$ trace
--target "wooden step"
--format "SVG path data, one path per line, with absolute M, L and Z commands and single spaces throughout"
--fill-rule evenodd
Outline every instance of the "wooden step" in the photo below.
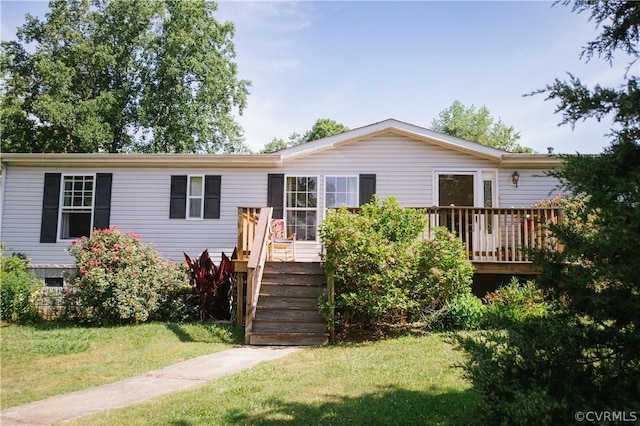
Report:
M 314 310 L 318 309 L 317 303 L 317 298 L 299 297 L 264 297 L 261 295 L 258 302 L 258 309 L 265 309 L 284 310 L 291 309 L 300 310 L 298 309 Z
M 264 269 L 256 313 L 253 323 L 252 330 L 249 334 L 249 343 L 256 345 L 320 345 L 328 343 L 329 337 L 325 319 L 318 309 L 318 298 L 326 292 L 327 281 L 320 263 L 296 262 L 267 262 Z
M 314 346 L 327 344 L 329 340 L 329 333 L 309 333 L 287 332 L 252 332 L 249 337 L 249 343 L 252 345 L 285 345 Z
M 285 274 L 305 274 L 309 275 L 314 274 L 324 276 L 324 271 L 320 262 L 266 262 L 265 267 L 263 272 L 266 274 L 272 273 Z
M 322 287 L 326 286 L 327 281 L 324 275 L 314 274 L 286 274 L 264 273 L 262 279 L 262 284 L 287 285 L 313 286 Z
M 260 291 L 260 298 L 265 297 L 309 297 L 317 299 L 321 295 L 327 293 L 324 286 L 291 285 L 287 285 L 275 283 L 264 283 L 263 281 Z
M 256 311 L 256 315 L 255 319 L 269 321 L 288 321 L 311 322 L 320 322 L 324 323 L 325 319 L 317 309 L 313 310 L 304 310 L 300 309 L 294 310 L 286 310 L 272 309 L 258 308 Z
M 309 322 L 291 321 L 274 321 L 255 319 L 253 323 L 253 332 L 282 332 L 286 330 L 286 332 L 305 332 L 326 333 L 327 329 L 326 322 L 322 321 Z

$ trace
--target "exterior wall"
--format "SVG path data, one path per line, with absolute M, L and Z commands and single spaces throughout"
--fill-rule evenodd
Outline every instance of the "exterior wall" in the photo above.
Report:
M 501 169 L 499 173 L 499 207 L 531 207 L 537 201 L 554 198 L 557 193 L 563 193 L 558 187 L 559 183 L 556 178 L 546 176 L 544 170 L 536 169 Z M 511 176 L 515 170 L 520 176 L 517 189 L 511 182 Z
M 153 169 L 115 168 L 63 168 L 49 167 L 45 169 L 8 167 L 6 172 L 1 241 L 5 243 L 7 253 L 17 252 L 26 254 L 34 264 L 72 264 L 74 259 L 65 252 L 70 242 L 40 243 L 40 232 L 44 178 L 44 173 L 89 174 L 101 172 L 113 173 L 110 225 L 128 231 L 132 231 L 140 235 L 144 242 L 153 242 L 164 255 L 176 261 L 183 261 L 183 251 L 192 256 L 198 255 L 208 247 L 213 258 L 218 259 L 222 250 L 230 256 L 237 242 L 237 206 L 266 206 L 267 170 L 253 169 Z M 185 174 L 213 174 L 222 176 L 221 195 L 221 219 L 190 220 L 182 219 L 169 219 L 170 176 Z
M 434 205 L 434 170 L 451 171 L 496 170 L 497 207 L 519 207 L 530 206 L 536 201 L 554 196 L 555 181 L 536 169 L 517 169 L 521 180 L 517 188 L 511 184 L 511 175 L 516 169 L 502 169 L 492 161 L 390 133 L 365 140 L 340 144 L 320 152 L 288 160 L 280 167 L 248 168 L 190 168 L 72 167 L 8 167 L 4 170 L 2 219 L 0 240 L 5 243 L 7 253 L 17 252 L 26 254 L 34 264 L 72 264 L 73 260 L 66 252 L 69 242 L 39 244 L 44 180 L 44 173 L 80 174 L 113 173 L 110 225 L 139 234 L 145 242 L 153 242 L 164 255 L 176 261 L 183 261 L 183 251 L 192 256 L 198 255 L 207 247 L 214 258 L 218 260 L 221 250 L 230 255 L 237 242 L 237 207 L 259 207 L 267 205 L 267 173 L 318 177 L 319 221 L 323 218 L 325 205 L 324 194 L 325 176 L 341 176 L 365 174 L 375 174 L 377 194 L 382 198 L 393 196 L 405 207 L 428 207 Z M 190 220 L 169 218 L 170 183 L 171 175 L 221 175 L 221 219 Z M 297 242 L 298 260 L 317 260 L 321 247 L 320 242 Z
M 531 206 L 536 201 L 553 197 L 553 190 L 557 184 L 555 179 L 544 176 L 544 171 L 539 169 L 518 169 L 520 180 L 518 188 L 511 184 L 511 175 L 517 169 L 502 169 L 494 162 L 434 145 L 429 146 L 424 142 L 397 135 L 382 135 L 363 141 L 342 144 L 337 147 L 291 161 L 285 164 L 281 172 L 290 175 L 319 176 L 319 194 L 324 195 L 324 177 L 335 175 L 357 175 L 363 173 L 376 173 L 376 193 L 382 198 L 393 196 L 405 207 L 434 207 L 434 171 L 455 171 L 490 170 L 496 172 L 496 207 L 520 207 Z M 317 254 L 321 249 L 321 244 L 303 242 L 296 245 L 298 258 L 317 260 Z M 323 196 L 319 196 L 319 205 L 318 209 L 321 221 L 324 215 L 325 201 Z
M 377 193 L 382 199 L 393 195 L 400 204 L 409 207 L 427 207 L 433 205 L 433 170 L 465 170 L 483 168 L 494 169 L 498 167 L 493 162 L 433 145 L 429 146 L 423 142 L 400 136 L 390 135 L 375 137 L 369 140 L 341 145 L 336 148 L 291 161 L 284 166 L 284 173 L 296 173 L 314 175 L 327 175 L 339 173 L 346 174 L 375 173 L 377 177 Z

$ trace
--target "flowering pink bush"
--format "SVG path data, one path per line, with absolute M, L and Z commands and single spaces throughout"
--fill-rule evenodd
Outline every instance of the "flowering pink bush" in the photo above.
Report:
M 66 306 L 69 307 L 67 314 L 93 323 L 106 324 L 137 323 L 152 320 L 181 320 L 190 317 L 191 313 L 185 301 L 186 296 L 190 289 L 189 281 L 184 267 L 164 258 L 153 246 L 143 243 L 138 235 L 112 227 L 104 230 L 94 230 L 91 236 L 72 241 L 67 251 L 75 258 L 79 274 L 72 282 L 75 291 L 70 292 Z

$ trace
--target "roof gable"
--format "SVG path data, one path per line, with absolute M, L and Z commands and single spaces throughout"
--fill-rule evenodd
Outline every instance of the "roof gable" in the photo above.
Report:
M 455 151 L 469 154 L 474 156 L 499 162 L 507 152 L 473 142 L 451 136 L 428 129 L 392 119 L 388 119 L 377 123 L 355 129 L 333 136 L 309 142 L 282 150 L 277 152 L 281 157 L 283 161 L 306 156 L 339 146 L 343 144 L 355 142 L 384 134 L 396 134 Z

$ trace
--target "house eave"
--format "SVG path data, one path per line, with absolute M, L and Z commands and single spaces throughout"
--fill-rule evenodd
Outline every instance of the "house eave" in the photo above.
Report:
M 280 154 L 122 154 L 80 153 L 69 154 L 57 153 L 8 153 L 2 155 L 1 160 L 3 166 L 40 167 L 117 167 L 156 168 L 160 167 L 181 168 L 208 167 L 224 168 L 243 167 L 276 167 L 282 165 L 282 160 Z
M 517 154 L 504 154 L 501 159 L 500 163 L 501 167 L 508 168 L 529 168 L 534 169 L 545 168 L 552 169 L 561 167 L 564 162 L 561 157 L 551 154 Z

